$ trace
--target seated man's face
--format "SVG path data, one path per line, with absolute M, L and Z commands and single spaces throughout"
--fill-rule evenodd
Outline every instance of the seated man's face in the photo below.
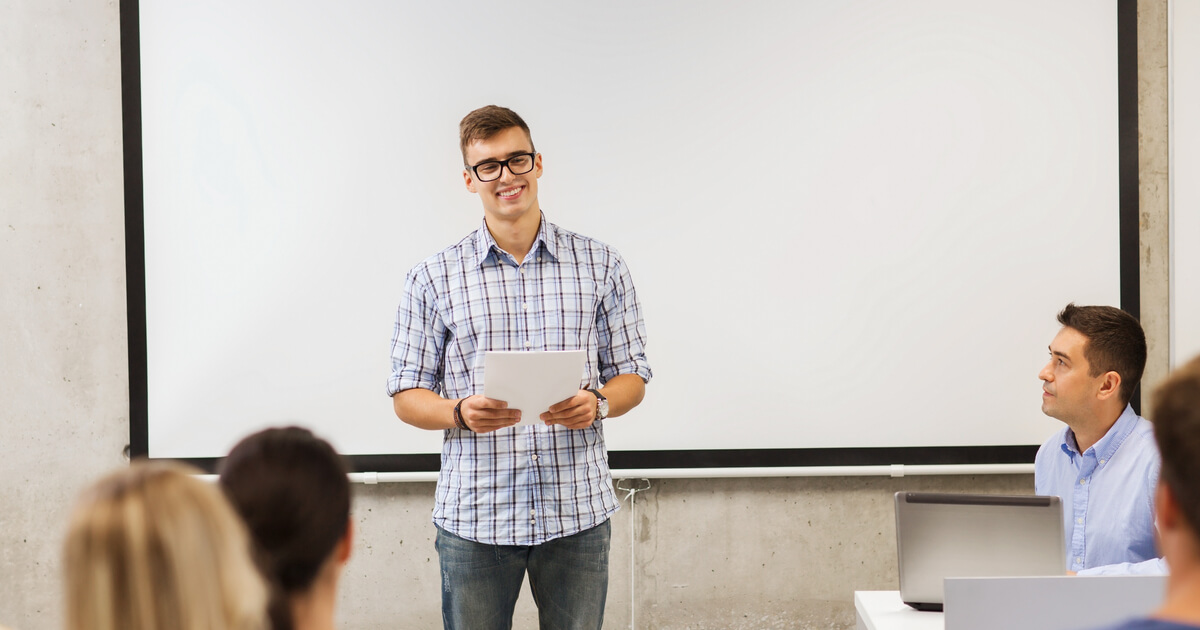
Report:
M 1089 374 L 1090 366 L 1084 354 L 1088 338 L 1073 328 L 1063 327 L 1050 344 L 1050 360 L 1040 372 L 1039 377 L 1043 382 L 1042 411 L 1047 415 L 1068 422 L 1083 415 L 1091 413 L 1102 381 L 1102 374 L 1094 377 Z

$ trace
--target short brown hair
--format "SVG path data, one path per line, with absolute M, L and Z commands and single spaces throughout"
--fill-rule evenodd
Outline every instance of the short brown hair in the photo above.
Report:
M 531 151 L 536 152 L 533 143 L 528 125 L 517 113 L 507 108 L 493 105 L 489 105 L 475 110 L 466 115 L 460 122 L 460 147 L 465 165 L 467 147 L 473 142 L 488 139 L 507 129 L 518 127 L 522 129 L 530 141 Z
M 1120 394 L 1123 402 L 1128 404 L 1143 374 L 1147 355 L 1145 334 L 1138 320 L 1125 311 L 1109 306 L 1080 306 L 1070 303 L 1058 315 L 1058 321 L 1064 326 L 1078 331 L 1087 338 L 1084 353 L 1090 367 L 1089 373 L 1093 378 L 1109 371 L 1115 371 L 1121 378 Z
M 1176 499 L 1193 532 L 1200 536 L 1200 356 L 1171 373 L 1170 377 L 1154 392 L 1151 419 L 1154 425 L 1155 438 L 1162 457 L 1161 477 Z

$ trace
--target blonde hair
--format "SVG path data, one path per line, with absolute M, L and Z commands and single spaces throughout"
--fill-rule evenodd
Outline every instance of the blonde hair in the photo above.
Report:
M 64 547 L 67 630 L 260 630 L 265 627 L 266 589 L 252 561 L 248 536 L 242 523 L 217 488 L 191 476 L 199 471 L 172 463 L 137 463 L 102 479 L 83 494 L 73 514 Z

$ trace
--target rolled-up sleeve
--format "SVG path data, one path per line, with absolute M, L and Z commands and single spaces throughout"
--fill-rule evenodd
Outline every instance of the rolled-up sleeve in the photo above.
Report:
M 438 312 L 427 269 L 422 265 L 408 274 L 396 317 L 396 321 L 391 350 L 392 368 L 387 387 L 389 397 L 410 388 L 425 388 L 440 394 L 444 362 L 445 326 Z
M 646 330 L 640 304 L 628 269 L 621 257 L 617 256 L 607 283 L 607 290 L 597 314 L 597 332 L 599 367 L 601 384 L 620 374 L 638 374 L 646 383 L 652 379 L 652 373 L 645 352 Z

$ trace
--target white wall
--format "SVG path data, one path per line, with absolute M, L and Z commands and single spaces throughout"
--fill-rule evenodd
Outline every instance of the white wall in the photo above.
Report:
M 128 441 L 120 77 L 117 5 L 103 2 L 0 2 L 0 195 L 0 399 L 5 401 L 0 410 L 0 623 L 23 628 L 53 628 L 59 625 L 58 549 L 69 506 L 80 488 L 100 473 L 120 464 L 122 448 Z
M 1177 366 L 1200 354 L 1200 120 L 1191 113 L 1200 111 L 1200 2 L 1193 0 L 1172 0 L 1170 4 L 1172 33 L 1170 42 L 1171 104 L 1171 238 L 1172 366 Z

